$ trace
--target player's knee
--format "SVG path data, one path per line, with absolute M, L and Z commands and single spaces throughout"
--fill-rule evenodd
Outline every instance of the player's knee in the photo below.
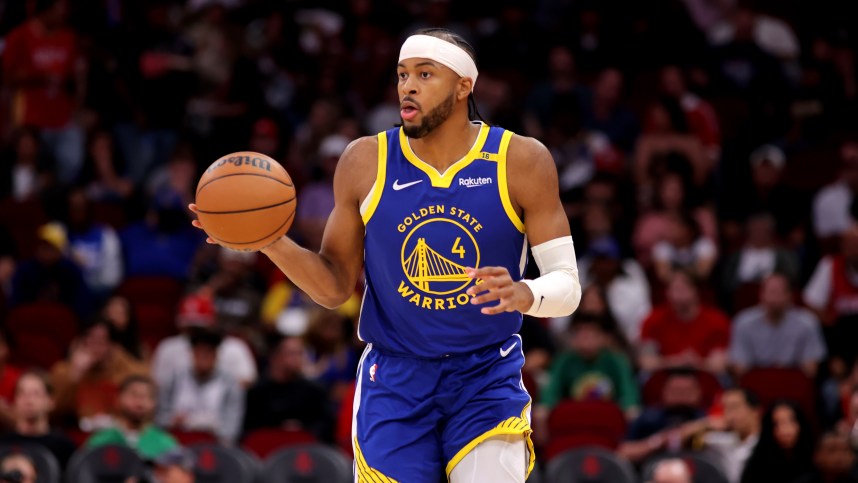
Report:
M 488 439 L 478 445 L 459 462 L 450 474 L 450 483 L 474 483 L 490 481 L 500 483 L 525 483 L 530 456 L 525 437 L 521 435 L 499 435 Z

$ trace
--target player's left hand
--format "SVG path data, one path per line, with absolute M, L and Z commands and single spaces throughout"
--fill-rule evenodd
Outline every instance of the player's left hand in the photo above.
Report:
M 465 271 L 470 278 L 483 281 L 469 288 L 466 293 L 471 296 L 471 303 L 477 305 L 485 304 L 496 300 L 500 302 L 496 305 L 481 308 L 481 313 L 489 315 L 516 311 L 523 312 L 528 310 L 533 303 L 533 295 L 529 288 L 523 283 L 514 281 L 505 267 L 482 267 L 477 269 L 469 268 Z

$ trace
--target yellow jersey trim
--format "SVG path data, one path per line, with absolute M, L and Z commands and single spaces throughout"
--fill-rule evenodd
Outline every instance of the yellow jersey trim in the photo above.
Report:
M 375 469 L 369 466 L 363 455 L 358 442 L 357 437 L 354 437 L 355 466 L 358 477 L 358 483 L 398 483 L 397 481 L 387 476 Z
M 438 172 L 438 170 L 416 156 L 411 147 L 407 137 L 401 127 L 399 131 L 399 137 L 401 149 L 405 157 L 409 162 L 429 176 L 431 183 L 433 187 L 449 188 L 457 173 L 469 165 L 476 159 L 481 158 L 481 151 L 490 129 L 487 124 L 481 123 L 481 129 L 474 144 L 465 156 L 457 161 L 446 170 L 443 174 Z
M 529 401 L 522 412 L 521 417 L 512 417 L 502 422 L 497 426 L 474 439 L 459 451 L 448 463 L 446 467 L 446 471 L 448 482 L 452 471 L 459 462 L 479 444 L 492 437 L 500 435 L 524 435 L 529 453 L 529 460 L 526 477 L 527 479 L 535 466 L 535 455 L 534 446 L 531 438 L 532 430 L 528 421 L 525 417 L 528 409 L 531 406 Z
M 499 192 L 503 207 L 508 217 L 513 224 L 521 233 L 525 233 L 525 227 L 524 223 L 516 212 L 512 204 L 509 194 L 507 175 L 507 152 L 509 143 L 513 133 L 510 131 L 505 131 L 500 142 L 498 157 L 498 182 Z
M 368 196 L 370 200 L 366 210 L 362 215 L 362 218 L 365 226 L 367 225 L 379 204 L 386 180 L 387 148 L 387 139 L 386 132 L 381 132 L 377 135 L 378 139 L 378 152 L 376 180 Z

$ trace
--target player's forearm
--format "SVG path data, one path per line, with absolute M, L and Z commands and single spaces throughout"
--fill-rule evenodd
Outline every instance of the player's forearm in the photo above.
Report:
M 262 250 L 289 279 L 293 283 L 308 295 L 317 303 L 328 308 L 334 308 L 346 302 L 351 294 L 353 284 L 349 284 L 345 275 L 332 263 L 320 254 L 303 248 L 287 237 L 285 237 L 270 246 Z

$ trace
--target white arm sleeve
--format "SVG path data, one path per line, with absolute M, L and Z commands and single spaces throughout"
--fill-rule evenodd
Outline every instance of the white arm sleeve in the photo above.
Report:
M 531 248 L 536 263 L 540 270 L 541 276 L 533 280 L 522 280 L 530 289 L 534 296 L 533 304 L 524 314 L 536 317 L 561 317 L 570 315 L 579 305 L 582 291 L 578 272 L 577 263 L 573 241 L 571 235 L 551 240 Z

